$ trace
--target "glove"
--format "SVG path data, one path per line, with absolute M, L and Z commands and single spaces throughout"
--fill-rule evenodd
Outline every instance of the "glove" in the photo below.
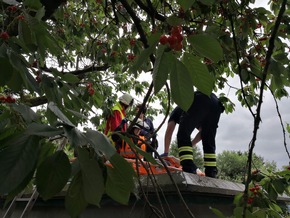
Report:
M 168 153 L 164 153 L 159 156 L 161 157 L 167 157 L 168 155 Z
M 128 122 L 127 118 L 123 118 L 121 122 L 122 125 Z

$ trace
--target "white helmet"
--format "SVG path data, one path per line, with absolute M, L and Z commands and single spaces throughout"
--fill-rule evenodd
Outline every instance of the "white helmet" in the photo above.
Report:
M 133 127 L 141 129 L 141 128 L 146 129 L 150 129 L 147 123 L 141 119 L 139 117 L 137 121 L 136 122 L 136 123 Z
M 119 101 L 128 106 L 131 106 L 132 105 L 134 100 L 132 96 L 129 94 L 126 93 L 124 94 L 123 95 L 119 97 Z

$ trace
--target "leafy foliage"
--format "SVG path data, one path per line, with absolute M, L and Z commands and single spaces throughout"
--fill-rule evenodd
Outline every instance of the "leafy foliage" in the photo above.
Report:
M 185 110 L 191 105 L 193 91 L 198 89 L 207 94 L 225 87 L 229 77 L 239 76 L 241 82 L 236 94 L 242 105 L 248 108 L 253 115 L 257 131 L 260 121 L 260 106 L 262 102 L 263 91 L 270 90 L 278 100 L 289 95 L 285 88 L 289 86 L 290 76 L 287 39 L 289 41 L 289 4 L 286 0 L 270 2 L 270 9 L 249 7 L 255 1 L 207 0 L 182 0 L 162 2 L 156 1 L 117 1 L 101 0 L 73 1 L 26 0 L 22 1 L 1 1 L 0 32 L 0 66 L 1 70 L 0 91 L 0 195 L 16 196 L 32 179 L 33 175 L 37 172 L 36 185 L 43 198 L 48 199 L 62 188 L 70 173 L 71 182 L 66 199 L 66 206 L 72 217 L 77 217 L 90 202 L 98 206 L 102 194 L 107 192 L 113 199 L 125 204 L 134 188 L 134 180 L 135 174 L 132 169 L 116 152 L 107 137 L 103 135 L 105 117 L 121 92 L 129 92 L 143 98 L 146 104 L 157 102 L 163 107 L 151 111 L 153 115 L 164 114 L 174 101 Z M 70 171 L 67 154 L 61 152 L 63 145 L 56 146 L 59 139 L 68 139 L 67 145 L 79 152 L 79 157 Z M 224 93 L 220 95 L 227 112 L 233 112 L 234 106 Z M 48 179 L 57 185 L 52 189 L 47 189 L 43 175 L 44 166 L 48 167 Z M 92 189 L 93 196 L 88 191 L 88 187 L 92 187 L 92 180 L 99 185 L 99 189 Z M 161 36 L 171 37 L 168 44 L 159 43 Z M 106 168 L 103 163 L 104 157 L 112 163 L 113 168 Z M 252 161 L 253 143 L 249 149 L 248 164 Z M 55 169 L 54 159 L 60 159 L 61 166 L 57 166 L 62 173 Z M 273 194 L 266 197 L 273 199 L 277 186 L 268 189 Z M 280 175 L 289 181 L 287 172 Z M 257 113 L 253 113 L 252 106 L 257 106 Z M 174 32 L 176 28 L 180 30 L 178 37 Z M 91 122 L 95 130 L 88 128 Z M 248 174 L 252 168 L 247 166 Z M 166 86 L 169 79 L 170 89 Z M 252 142 L 255 143 L 255 133 Z
M 245 183 L 246 170 L 248 153 L 247 152 L 235 151 L 223 151 L 223 152 L 217 155 L 217 165 L 219 170 L 218 177 L 221 179 L 237 182 Z M 264 161 L 263 157 L 258 156 L 254 154 L 253 161 L 253 170 L 259 169 L 261 171 L 269 171 L 273 172 L 277 171 L 276 163 L 272 162 Z

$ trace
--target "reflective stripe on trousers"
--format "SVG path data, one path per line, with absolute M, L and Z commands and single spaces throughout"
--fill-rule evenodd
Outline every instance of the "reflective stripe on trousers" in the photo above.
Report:
M 204 153 L 204 166 L 207 167 L 216 167 L 216 154 L 214 153 Z
M 178 148 L 179 155 L 180 161 L 187 160 L 192 160 L 193 162 L 193 151 L 192 146 L 182 146 Z

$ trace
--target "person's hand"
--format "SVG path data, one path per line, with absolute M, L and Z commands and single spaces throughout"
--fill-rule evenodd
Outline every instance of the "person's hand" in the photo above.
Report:
M 128 122 L 127 118 L 123 118 L 121 122 L 122 125 Z
M 164 152 L 166 153 L 161 154 L 160 157 L 167 157 L 168 155 L 168 153 Z

